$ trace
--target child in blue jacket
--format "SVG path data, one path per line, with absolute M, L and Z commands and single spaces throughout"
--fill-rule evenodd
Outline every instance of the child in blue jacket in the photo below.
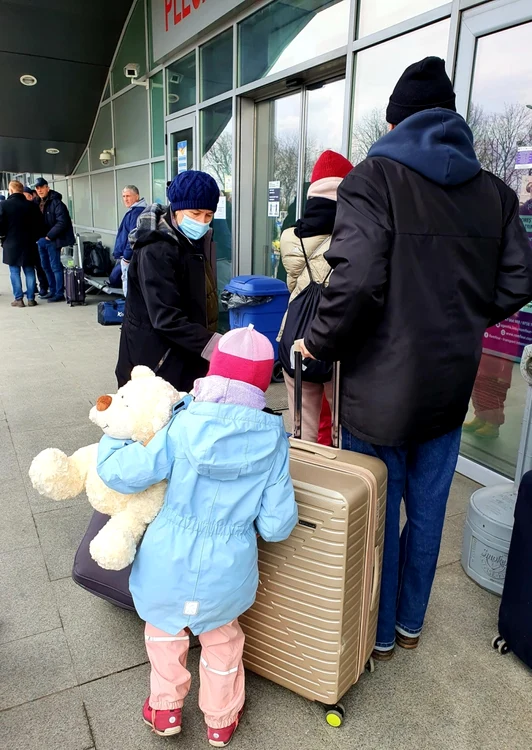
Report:
M 192 679 L 185 666 L 189 642 L 188 630 L 199 636 L 202 647 L 199 702 L 207 723 L 209 744 L 222 748 L 231 740 L 243 710 L 245 696 L 242 658 L 244 637 L 237 618 L 253 604 L 258 586 L 257 533 L 267 541 L 281 541 L 289 536 L 297 521 L 297 509 L 289 469 L 288 444 L 282 418 L 266 410 L 265 392 L 270 382 L 274 360 L 273 349 L 268 339 L 251 328 L 233 330 L 220 339 L 213 354 L 208 376 L 195 382 L 193 403 L 179 412 L 146 446 L 103 437 L 99 446 L 98 473 L 107 486 L 122 493 L 134 493 L 164 479 L 169 481 L 164 504 L 157 518 L 149 525 L 134 562 L 129 584 L 137 611 L 146 622 L 145 639 L 151 666 L 151 694 L 144 704 L 143 719 L 158 734 L 165 736 L 181 732 L 181 709 Z

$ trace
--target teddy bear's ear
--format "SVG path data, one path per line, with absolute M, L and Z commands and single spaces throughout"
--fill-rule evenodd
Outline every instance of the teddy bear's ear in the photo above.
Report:
M 156 377 L 155 373 L 149 368 L 146 366 L 140 365 L 134 367 L 131 373 L 131 379 L 134 380 L 151 377 Z

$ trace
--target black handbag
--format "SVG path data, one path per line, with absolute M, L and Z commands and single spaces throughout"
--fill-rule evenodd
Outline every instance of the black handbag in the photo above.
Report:
M 294 370 L 292 350 L 295 340 L 304 339 L 317 313 L 325 284 L 332 272 L 332 268 L 322 284 L 314 280 L 309 262 L 302 239 L 300 238 L 301 245 L 310 282 L 295 298 L 289 305 L 284 328 L 279 347 L 279 359 L 284 370 L 290 377 L 294 378 Z M 333 364 L 305 358 L 302 377 L 305 382 L 322 383 L 330 381 L 332 377 Z

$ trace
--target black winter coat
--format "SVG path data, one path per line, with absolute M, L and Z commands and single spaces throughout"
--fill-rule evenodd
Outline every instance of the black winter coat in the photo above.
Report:
M 50 190 L 47 197 L 42 214 L 47 237 L 54 242 L 56 247 L 59 248 L 75 244 L 75 238 L 70 215 L 66 206 L 62 201 L 62 194 L 54 190 Z M 36 199 L 36 203 L 39 209 L 40 199 Z
M 424 112 L 414 115 L 378 142 L 367 159 L 353 170 L 339 188 L 336 225 L 327 259 L 334 270 L 305 344 L 314 356 L 331 361 L 342 360 L 341 423 L 360 439 L 378 445 L 395 446 L 434 439 L 462 426 L 481 356 L 483 337 L 486 328 L 512 315 L 532 299 L 532 252 L 520 219 L 517 195 L 499 179 L 480 169 L 471 145 L 472 136 L 465 122 L 438 116 L 431 134 Z M 413 120 L 421 120 L 423 138 L 416 135 Z M 469 148 L 461 139 L 465 132 Z
M 39 238 L 43 236 L 43 223 L 40 211 L 34 203 L 26 199 L 22 193 L 14 193 L 0 204 L 0 237 L 4 238 L 2 242 L 3 252 L 3 262 L 8 265 L 22 267 L 34 267 L 38 261 L 38 249 L 36 243 Z
M 128 273 L 128 291 L 116 373 L 119 388 L 130 379 L 132 367 L 146 364 L 180 391 L 190 391 L 196 378 L 205 376 L 209 363 L 201 356 L 214 334 L 208 329 L 207 312 L 206 260 L 201 247 L 192 243 L 172 228 L 168 214 L 166 218 L 158 219 L 158 228 L 145 231 L 139 228 Z M 148 213 L 149 209 L 139 218 L 139 227 Z M 159 228 L 164 221 L 164 232 Z

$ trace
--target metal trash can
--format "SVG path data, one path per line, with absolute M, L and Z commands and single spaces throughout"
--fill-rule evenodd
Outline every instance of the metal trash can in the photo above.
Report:
M 287 309 L 290 295 L 286 283 L 278 279 L 259 275 L 244 275 L 233 278 L 225 288 L 221 298 L 223 308 L 229 311 L 230 329 L 246 327 L 251 324 L 261 333 L 269 339 L 274 349 L 275 361 L 273 382 L 283 382 L 282 369 L 278 360 L 278 344 L 277 340 L 283 317 Z

